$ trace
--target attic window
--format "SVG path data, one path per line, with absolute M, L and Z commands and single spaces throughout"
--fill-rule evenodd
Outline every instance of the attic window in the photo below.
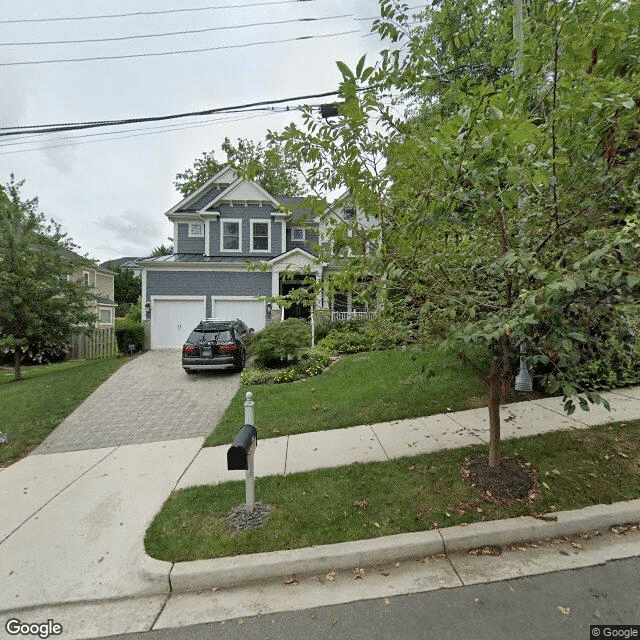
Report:
M 305 229 L 301 227 L 295 227 L 291 229 L 291 240 L 294 241 L 300 242 L 305 240 Z
M 83 271 L 82 279 L 83 281 L 86 285 L 91 286 L 90 274 L 91 273 L 87 271 Z
M 204 223 L 200 222 L 190 222 L 189 225 L 189 234 L 188 232 L 189 237 L 204 237 Z

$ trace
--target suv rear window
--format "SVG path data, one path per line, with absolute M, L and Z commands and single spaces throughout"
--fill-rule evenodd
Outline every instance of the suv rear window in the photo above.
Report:
M 228 329 L 213 329 L 209 330 L 195 329 L 189 337 L 188 342 L 194 344 L 201 341 L 206 342 L 212 342 L 223 343 L 232 341 L 231 331 Z

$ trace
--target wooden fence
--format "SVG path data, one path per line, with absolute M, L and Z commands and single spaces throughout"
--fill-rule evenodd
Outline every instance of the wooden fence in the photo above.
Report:
M 69 359 L 73 360 L 80 359 L 87 359 L 114 356 L 118 354 L 118 348 L 115 336 L 115 330 L 112 326 L 107 328 L 98 328 L 92 335 L 76 334 L 73 338 L 69 350 Z

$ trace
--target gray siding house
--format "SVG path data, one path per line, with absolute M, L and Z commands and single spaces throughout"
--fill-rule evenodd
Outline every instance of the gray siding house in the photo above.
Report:
M 165 213 L 174 226 L 174 254 L 138 260 L 142 270 L 143 319 L 149 328 L 151 348 L 169 348 L 181 346 L 197 323 L 204 318 L 239 318 L 257 331 L 270 322 L 282 320 L 290 315 L 308 316 L 309 309 L 297 306 L 284 310 L 266 302 L 266 297 L 281 295 L 292 287 L 291 274 L 307 269 L 321 279 L 328 266 L 318 263 L 313 251 L 321 239 L 319 220 L 303 220 L 303 212 L 296 207 L 304 198 L 278 197 L 268 193 L 256 183 L 238 178 L 231 168 L 227 166 Z M 333 302 L 320 298 L 315 306 L 330 308 Z M 250 263 L 262 263 L 260 269 L 249 269 Z

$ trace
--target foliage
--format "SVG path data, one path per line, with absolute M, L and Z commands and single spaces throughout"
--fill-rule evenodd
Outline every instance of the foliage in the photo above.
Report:
M 88 302 L 96 297 L 85 283 L 72 276 L 79 266 L 93 263 L 72 252 L 75 247 L 54 221 L 46 222 L 44 215 L 37 211 L 38 199 L 23 200 L 19 192 L 24 182 L 16 182 L 13 174 L 6 186 L 0 186 L 0 350 L 13 354 L 15 380 L 19 379 L 21 363 L 27 354 L 32 358 L 49 350 L 62 350 L 69 344 L 72 335 L 78 331 L 91 332 L 97 316 L 89 311 Z
M 302 353 L 310 344 L 311 338 L 311 331 L 309 325 L 303 320 L 296 318 L 290 318 L 282 322 L 272 323 L 255 335 L 249 347 L 250 354 L 255 356 L 255 362 L 258 367 L 270 368 L 281 367 L 299 360 Z
M 172 254 L 174 250 L 173 245 L 164 246 L 166 245 L 161 244 L 154 247 L 149 257 L 157 257 Z
M 280 196 L 300 196 L 301 191 L 294 168 L 292 168 L 280 145 L 274 142 L 257 143 L 249 139 L 239 139 L 235 147 L 227 136 L 222 145 L 222 150 L 226 155 L 226 162 L 222 163 L 217 161 L 214 150 L 205 153 L 194 161 L 193 167 L 177 174 L 174 186 L 185 197 L 203 184 L 225 166 L 230 165 L 238 174 L 247 179 L 256 181 L 269 193 Z
M 145 343 L 145 329 L 143 325 L 140 321 L 136 321 L 130 318 L 117 318 L 116 321 L 115 331 L 116 339 L 120 352 L 124 354 L 129 352 L 129 345 L 135 345 L 135 350 L 139 350 L 143 348 Z
M 122 269 L 119 265 L 113 269 L 114 274 L 114 301 L 118 304 L 128 303 L 135 304 L 141 292 L 141 279 L 130 269 Z
M 320 374 L 331 363 L 331 352 L 321 348 L 317 347 L 316 348 L 308 349 L 298 363 L 292 366 L 279 369 L 266 369 L 255 366 L 250 367 L 244 370 L 241 374 L 241 383 L 244 385 L 256 385 L 260 384 L 292 382 L 296 380 L 309 378 Z
M 514 377 L 511 366 L 522 340 L 528 347 L 529 367 L 546 367 L 545 388 L 571 397 L 583 389 L 577 376 L 594 315 L 598 317 L 600 345 L 613 339 L 630 342 L 612 319 L 624 305 L 638 296 L 640 277 L 639 165 L 640 145 L 637 42 L 640 37 L 640 8 L 637 3 L 592 1 L 527 4 L 527 36 L 521 46 L 511 37 L 512 11 L 509 4 L 471 0 L 462 12 L 454 1 L 440 1 L 412 20 L 397 2 L 381 0 L 381 17 L 373 29 L 393 43 L 372 67 L 362 58 L 353 70 L 340 62 L 342 100 L 339 118 L 324 123 L 310 108 L 304 114 L 304 130 L 292 124 L 276 137 L 287 152 L 300 158 L 301 170 L 322 204 L 334 189 L 347 189 L 355 205 L 377 223 L 344 232 L 344 225 L 327 228 L 352 250 L 345 255 L 344 279 L 358 280 L 370 275 L 369 288 L 386 292 L 386 303 L 414 311 L 414 320 L 470 361 L 491 391 L 490 413 L 492 466 L 499 465 L 499 399 Z M 479 347 L 494 354 L 490 366 L 472 360 L 469 354 Z M 387 96 L 391 91 L 409 111 L 405 117 L 389 106 Z M 362 252 L 363 243 L 378 243 L 379 252 Z M 471 52 L 478 44 L 481 58 Z

